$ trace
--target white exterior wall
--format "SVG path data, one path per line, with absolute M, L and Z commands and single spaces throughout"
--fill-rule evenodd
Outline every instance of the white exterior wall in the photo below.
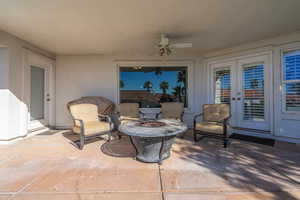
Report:
M 141 64 L 154 63 L 161 63 L 162 65 L 168 61 L 158 61 L 159 57 L 154 58 L 134 59 L 120 59 L 115 56 L 102 56 L 92 55 L 90 56 L 58 56 L 56 64 L 57 65 L 56 82 L 56 126 L 59 128 L 71 127 L 72 123 L 71 118 L 67 110 L 66 105 L 69 101 L 85 96 L 102 96 L 107 98 L 116 103 L 118 94 L 118 63 L 132 63 L 132 62 Z M 195 92 L 202 90 L 201 85 L 202 68 L 199 67 L 200 59 L 198 58 L 183 57 L 177 58 L 172 57 L 169 62 L 187 62 L 192 63 L 193 73 L 188 75 L 191 79 L 192 85 L 190 85 L 193 95 L 193 104 L 190 111 L 186 112 L 185 119 L 191 125 L 194 114 L 199 112 L 200 107 L 203 96 Z M 123 61 L 128 60 L 130 61 Z
M 70 116 L 66 108 L 67 102 L 82 96 L 93 95 L 103 96 L 117 102 L 118 83 L 117 70 L 117 65 L 119 61 L 126 61 L 143 63 L 148 62 L 167 62 L 158 57 L 147 57 L 129 56 L 125 57 L 111 56 L 92 55 L 88 56 L 57 56 L 56 91 L 56 126 L 60 128 L 70 127 L 72 123 Z M 167 57 L 172 61 L 190 61 L 194 63 L 194 73 L 189 75 L 193 83 L 193 97 L 194 101 L 191 112 L 185 114 L 185 121 L 191 126 L 193 115 L 200 112 L 203 103 L 211 103 L 208 98 L 209 90 L 208 78 L 209 74 L 206 64 L 212 61 L 224 60 L 246 55 L 269 51 L 272 53 L 272 75 L 274 80 L 272 101 L 274 101 L 273 111 L 275 120 L 274 123 L 273 131 L 270 135 L 252 134 L 257 136 L 268 137 L 295 142 L 300 142 L 289 135 L 295 135 L 300 128 L 300 119 L 288 119 L 281 113 L 280 106 L 280 94 L 278 97 L 278 92 L 280 89 L 280 81 L 278 81 L 278 73 L 280 73 L 280 67 L 278 52 L 283 45 L 295 43 L 300 40 L 300 33 L 295 33 L 287 35 L 247 44 L 228 49 L 213 52 L 199 56 L 195 56 Z
M 9 86 L 9 64 L 8 49 L 5 47 L 0 47 L 0 111 L 1 109 L 0 116 L 0 124 L 2 135 L 2 137 L 7 137 L 8 131 L 8 105 L 7 107 L 9 100 L 8 102 L 9 92 L 8 88 Z
M 27 135 L 27 105 L 24 99 L 24 82 L 23 78 L 24 68 L 24 48 L 28 48 L 41 53 L 50 55 L 46 52 L 37 48 L 32 45 L 17 38 L 5 32 L 0 31 L 0 75 L 0 106 L 1 104 L 0 121 L 1 128 L 0 137 L 0 143 L 5 143 L 13 139 L 17 138 L 21 138 Z
M 271 64 L 273 81 L 272 88 L 271 88 L 273 95 L 271 99 L 273 104 L 272 111 L 273 115 L 272 130 L 271 134 L 266 135 L 244 132 L 242 133 L 261 137 L 265 137 L 274 138 L 278 140 L 300 143 L 300 113 L 296 114 L 285 114 L 282 110 L 282 104 L 281 77 L 282 73 L 281 58 L 281 51 L 291 48 L 295 48 L 300 49 L 300 32 L 296 32 L 291 34 L 285 35 L 256 42 L 246 44 L 238 46 L 233 48 L 212 52 L 208 54 L 204 55 L 203 65 L 206 69 L 208 71 L 208 66 L 207 64 L 211 62 L 217 62 L 221 61 L 225 62 L 239 57 L 246 56 L 258 53 L 265 52 L 271 52 L 272 56 L 272 60 Z M 209 88 L 205 88 L 205 93 L 209 94 Z M 207 96 L 206 102 L 210 104 L 208 95 Z M 207 77 L 209 76 L 207 71 Z
M 103 96 L 117 103 L 118 82 L 117 67 L 118 62 L 131 61 L 140 63 L 155 62 L 162 63 L 167 62 L 160 57 L 132 56 L 112 56 L 88 55 L 86 56 L 58 56 L 56 66 L 56 95 L 54 99 L 56 102 L 54 115 L 52 117 L 50 125 L 60 127 L 70 127 L 72 122 L 66 107 L 67 102 L 82 96 L 95 95 Z M 271 51 L 273 56 L 273 70 L 274 86 L 273 90 L 274 112 L 274 131 L 270 136 L 283 140 L 291 140 L 299 143 L 299 140 L 293 140 L 294 135 L 299 132 L 300 124 L 300 117 L 282 115 L 280 104 L 280 80 L 278 77 L 281 71 L 280 60 L 280 50 L 287 45 L 295 44 L 300 41 L 300 32 L 288 35 L 282 36 L 239 46 L 233 48 L 212 52 L 208 54 L 196 56 L 174 56 L 168 57 L 168 61 L 177 62 L 187 61 L 193 63 L 193 74 L 188 74 L 192 82 L 193 100 L 193 104 L 190 112 L 186 113 L 185 119 L 191 126 L 193 114 L 201 112 L 202 103 L 210 103 L 208 97 L 208 71 L 206 64 L 212 61 L 225 59 L 266 51 Z M 0 32 L 0 100 L 1 111 L 0 116 L 0 124 L 2 130 L 0 134 L 0 142 L 5 141 L 24 136 L 27 134 L 27 110 L 28 104 L 25 99 L 23 73 L 24 73 L 23 66 L 24 62 L 23 57 L 24 50 L 23 47 L 32 48 L 36 51 L 42 51 L 33 47 L 29 44 L 6 33 Z

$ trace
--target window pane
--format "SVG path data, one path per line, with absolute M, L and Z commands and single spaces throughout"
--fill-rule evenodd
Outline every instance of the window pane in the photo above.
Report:
M 219 70 L 215 71 L 215 103 L 220 104 L 218 103 L 223 103 L 230 104 L 231 83 L 230 76 L 230 70 L 228 69 L 221 69 L 223 70 Z
M 41 68 L 37 67 L 31 66 L 31 91 L 30 106 L 30 110 L 31 120 L 36 120 L 43 119 L 44 117 L 44 72 L 45 70 Z
M 187 93 L 188 89 L 187 80 L 187 67 L 120 67 L 120 102 L 123 103 L 128 102 L 132 102 L 139 103 L 141 107 L 147 107 L 151 108 L 160 107 L 160 103 L 165 102 L 183 102 L 187 108 Z
M 284 73 L 284 79 L 287 80 L 300 80 L 300 50 L 296 50 L 298 51 L 292 51 L 284 53 L 283 57 L 284 69 L 283 67 Z
M 260 65 L 256 65 L 247 67 L 244 67 L 243 71 L 243 75 L 244 81 L 243 79 L 244 99 L 244 103 L 243 101 L 244 109 L 244 114 L 243 119 L 246 120 L 257 120 L 259 121 L 264 120 L 264 66 L 265 65 L 261 64 Z
M 285 94 L 286 107 L 286 111 L 300 111 L 300 83 L 287 83 L 285 86 L 286 96 Z

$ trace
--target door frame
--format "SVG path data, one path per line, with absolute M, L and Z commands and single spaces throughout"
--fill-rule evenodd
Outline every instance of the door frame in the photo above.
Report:
M 268 91 L 269 93 L 269 97 L 270 101 L 268 102 L 270 108 L 269 112 L 270 120 L 269 118 L 270 128 L 270 134 L 266 134 L 269 135 L 274 135 L 274 108 L 273 81 L 273 52 L 271 51 L 263 51 L 263 52 L 248 54 L 239 56 L 235 56 L 224 58 L 225 57 L 221 58 L 218 59 L 217 57 L 210 61 L 206 62 L 205 66 L 206 68 L 208 79 L 208 95 L 207 102 L 210 103 L 214 103 L 214 92 L 212 88 L 214 88 L 213 78 L 214 76 L 214 71 L 217 66 L 221 67 L 223 66 L 225 67 L 231 64 L 233 64 L 233 68 L 236 70 L 230 73 L 232 75 L 237 77 L 238 70 L 238 61 L 240 60 L 249 59 L 261 56 L 267 56 L 268 58 L 269 72 L 269 80 L 266 80 L 269 82 L 270 88 Z M 232 91 L 236 91 L 238 82 L 238 80 L 231 80 L 232 82 Z M 249 130 L 238 130 L 235 132 L 239 132 L 243 133 L 244 132 L 251 135 L 251 131 Z M 233 125 L 235 125 L 237 121 L 236 118 L 238 117 L 233 115 L 232 121 L 235 121 Z M 235 112 L 236 108 L 232 108 L 231 112 Z M 259 134 L 266 135 L 265 133 L 261 133 Z M 255 134 L 257 133 L 252 132 Z
M 24 55 L 23 60 L 24 64 L 23 75 L 23 100 L 26 105 L 26 128 L 29 133 L 33 131 L 42 129 L 55 124 L 55 70 L 54 72 L 55 64 L 55 60 L 34 52 L 28 49 L 24 49 Z M 46 122 L 38 121 L 30 122 L 30 102 L 31 90 L 30 92 L 31 84 L 31 66 L 41 67 L 45 69 L 45 82 L 48 84 L 44 86 L 48 90 L 50 101 L 48 101 L 48 105 L 45 105 L 46 112 L 47 116 L 45 116 Z
M 188 74 L 188 78 L 187 82 L 188 86 L 188 106 L 185 110 L 185 114 L 190 113 L 192 114 L 194 111 L 194 99 L 195 95 L 194 88 L 194 62 L 192 61 L 117 61 L 116 64 L 116 78 L 117 88 L 115 96 L 116 97 L 115 102 L 118 104 L 120 100 L 120 89 L 119 82 L 120 76 L 120 68 L 125 67 L 139 66 L 144 67 L 154 67 L 152 66 L 159 67 L 168 67 L 172 66 L 177 67 L 175 66 L 182 67 L 187 67 Z M 155 113 L 160 111 L 160 108 L 142 108 L 145 112 L 149 112 L 154 111 Z

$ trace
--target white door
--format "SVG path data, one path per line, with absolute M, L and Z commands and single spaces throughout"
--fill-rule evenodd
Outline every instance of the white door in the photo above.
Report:
M 30 65 L 29 74 L 29 121 L 30 119 L 29 126 L 29 130 L 34 130 L 42 128 L 48 125 L 49 123 L 49 103 L 50 99 L 49 86 L 49 69 L 47 66 L 35 65 Z
M 236 105 L 238 112 L 236 113 L 237 117 L 237 123 L 238 127 L 268 131 L 270 130 L 270 100 L 270 96 L 272 92 L 272 88 L 270 84 L 270 67 L 269 60 L 268 56 L 257 56 L 249 58 L 245 59 L 238 60 L 238 70 L 237 79 L 238 81 L 236 95 Z
M 230 122 L 233 127 L 237 128 L 257 130 L 270 131 L 271 124 L 270 115 L 270 110 L 271 106 L 270 99 L 271 91 L 270 78 L 270 66 L 268 54 L 263 56 L 255 56 L 250 58 L 238 59 L 230 62 L 218 63 L 209 65 L 210 69 L 211 90 L 210 101 L 212 103 L 226 103 L 230 104 L 231 112 L 232 116 Z

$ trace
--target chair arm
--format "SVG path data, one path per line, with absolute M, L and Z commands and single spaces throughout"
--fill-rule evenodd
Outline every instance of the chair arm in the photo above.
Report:
M 163 113 L 161 112 L 160 112 L 156 114 L 155 119 L 159 119 L 157 118 Z
M 77 121 L 81 124 L 79 125 L 83 127 L 84 125 L 84 124 L 83 120 L 79 119 L 73 119 L 75 123 Z
M 113 130 L 114 126 L 113 122 L 110 116 L 108 115 L 98 114 L 99 120 L 101 118 L 105 118 L 109 124 L 110 128 L 110 130 Z
M 193 121 L 194 129 L 196 124 L 196 119 L 204 114 L 202 113 L 195 115 Z
M 227 139 L 228 135 L 227 125 L 229 125 L 229 123 L 228 123 L 231 116 L 230 114 L 229 116 L 224 119 L 223 120 L 223 134 L 225 139 Z
M 183 111 L 180 116 L 180 121 L 183 122 L 184 111 Z
M 83 120 L 79 119 L 73 119 L 74 121 L 74 125 L 76 125 L 75 121 L 76 122 L 77 120 L 80 124 L 80 131 L 83 135 L 84 133 L 84 124 Z
M 146 118 L 145 117 L 145 113 L 143 113 L 143 112 L 139 110 L 139 114 L 143 115 L 142 116 L 142 119 Z
M 194 116 L 194 121 L 199 117 L 203 115 L 203 113 L 201 113 Z
M 98 114 L 99 119 L 104 118 L 110 123 L 112 122 L 112 120 L 110 116 L 108 115 Z
M 230 115 L 224 119 L 223 120 L 223 124 L 225 125 L 229 125 L 229 120 L 231 117 L 231 115 Z

